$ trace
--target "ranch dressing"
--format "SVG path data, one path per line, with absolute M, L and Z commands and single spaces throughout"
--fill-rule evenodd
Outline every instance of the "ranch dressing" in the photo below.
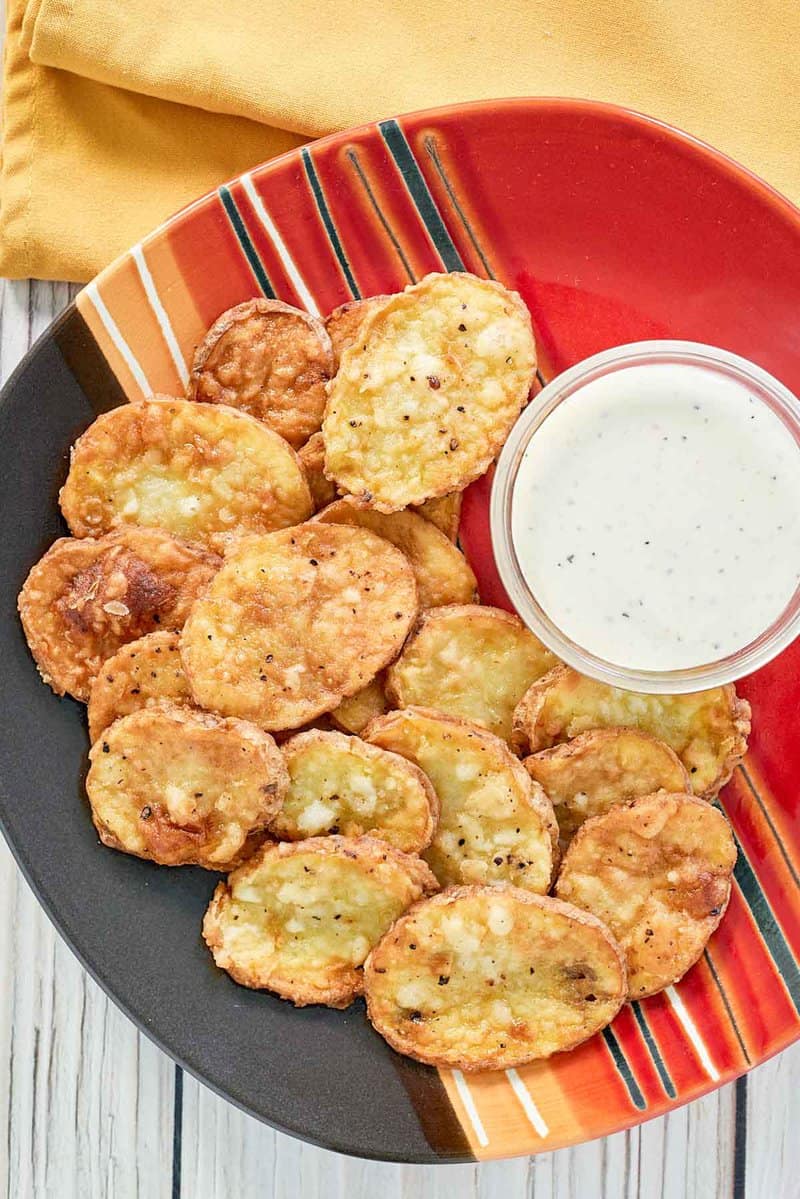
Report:
M 519 467 L 512 498 L 511 533 L 520 568 L 537 601 L 562 632 L 587 651 L 620 667 L 659 671 L 684 669 L 713 662 L 742 649 L 768 628 L 787 606 L 800 580 L 800 448 L 788 428 L 743 382 L 687 362 L 628 366 L 588 382 L 554 409 L 532 436 Z

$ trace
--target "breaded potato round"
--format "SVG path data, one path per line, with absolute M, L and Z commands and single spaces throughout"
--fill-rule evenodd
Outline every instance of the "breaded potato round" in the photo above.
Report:
M 181 638 L 182 659 L 194 700 L 202 707 L 251 720 L 267 729 L 283 730 L 297 727 L 334 708 L 345 697 L 354 694 L 397 655 L 417 611 L 417 591 L 412 568 L 401 551 L 367 530 L 344 526 L 306 523 L 291 529 L 243 540 L 228 556 L 204 598 L 194 606 Z
M 88 705 L 88 719 L 90 740 L 93 744 L 103 731 L 120 717 L 146 707 L 153 707 L 164 701 L 192 706 L 192 701 L 180 658 L 178 633 L 173 630 L 164 630 L 148 634 L 123 646 L 104 663 L 92 685 Z
M 69 474 L 58 499 L 70 529 L 77 537 L 97 536 L 125 525 L 156 527 L 223 553 L 232 538 L 243 533 L 268 532 L 302 522 L 314 511 L 306 476 L 293 450 L 281 437 L 257 419 L 227 406 L 193 403 L 181 398 L 157 397 L 120 406 L 98 417 L 73 446 Z
M 216 716 L 165 702 L 157 708 L 141 709 L 117 720 L 92 747 L 86 787 L 94 822 L 103 843 L 112 848 L 165 865 L 194 865 L 215 870 L 231 869 L 251 853 L 267 833 L 268 824 L 278 811 L 289 781 L 282 754 L 269 734 L 247 722 Z
M 325 452 L 322 434 L 317 431 L 298 451 L 298 457 L 305 472 L 315 511 L 318 511 L 334 501 L 337 497 L 336 487 L 324 476 L 324 458 Z
M 334 309 L 325 320 L 325 327 L 332 344 L 335 367 L 337 371 L 343 350 L 356 342 L 362 323 L 367 315 L 381 306 L 389 297 L 385 294 L 345 303 Z
M 363 991 L 363 963 L 370 950 L 403 911 L 422 896 L 437 890 L 437 883 L 423 862 L 373 838 L 336 837 L 314 838 L 296 843 L 265 844 L 252 858 L 217 887 L 203 921 L 203 936 L 217 964 L 243 986 L 270 990 L 300 1006 L 316 1003 L 344 1009 Z
M 338 728 L 347 733 L 360 734 L 373 719 L 389 710 L 384 689 L 384 672 L 379 672 L 364 688 L 341 702 L 330 714 L 331 720 Z
M 463 488 L 485 472 L 500 449 L 528 397 L 537 364 L 530 315 L 520 297 L 498 283 L 466 274 L 432 274 L 367 314 L 356 342 L 343 352 L 338 373 L 331 382 L 323 425 L 326 453 L 325 472 L 340 488 L 383 512 L 392 512 Z
M 487 606 L 463 605 L 444 607 L 422 613 L 399 658 L 387 671 L 386 690 L 391 704 L 399 709 L 413 705 L 438 709 L 452 716 L 459 716 L 484 726 L 507 741 L 511 735 L 514 709 L 532 682 L 551 669 L 557 660 L 522 623 L 517 617 L 505 611 Z
M 609 1024 L 626 998 L 625 960 L 607 928 L 598 920 L 573 906 L 505 884 L 493 887 L 457 886 L 416 904 L 393 925 L 368 956 L 364 972 L 368 1016 L 374 1027 L 395 1050 L 429 1064 L 471 1071 L 510 1068 L 572 1048 Z
M 462 552 L 431 522 L 415 512 L 406 510 L 389 514 L 385 514 L 342 499 L 328 506 L 314 518 L 318 521 L 366 528 L 393 544 L 405 554 L 409 561 L 416 577 L 420 608 L 427 609 L 444 605 L 469 603 L 475 598 L 477 585 L 475 576 Z
M 626 955 L 630 997 L 636 999 L 656 993 L 680 979 L 698 959 L 727 907 L 737 852 L 731 828 L 722 813 L 705 801 L 684 793 L 659 793 L 622 804 L 586 821 L 572 840 L 558 878 L 556 892 L 560 898 L 590 912 L 606 923 Z
M 368 835 L 384 841 L 407 853 L 418 853 L 430 844 L 438 817 L 438 799 L 431 783 L 419 768 L 403 757 L 337 731 L 312 731 L 298 734 L 283 745 L 282 750 L 289 774 L 289 786 L 281 809 L 272 824 L 271 831 L 277 839 L 295 841 L 314 836 L 341 834 L 350 837 Z
M 421 515 L 430 521 L 446 535 L 450 541 L 456 542 L 458 537 L 462 504 L 462 492 L 452 492 L 446 495 L 428 500 L 415 508 Z
M 422 854 L 443 887 L 455 884 L 508 881 L 537 892 L 549 891 L 553 875 L 558 832 L 552 806 L 542 789 L 530 777 L 502 740 L 474 724 L 421 708 L 410 708 L 377 718 L 363 731 L 365 740 L 406 757 L 422 769 L 432 783 L 440 804 L 439 822 L 431 844 Z
M 523 763 L 533 779 L 542 786 L 554 806 L 562 846 L 566 845 L 586 819 L 602 814 L 615 804 L 663 790 L 669 792 L 690 791 L 689 776 L 676 754 L 669 746 L 648 734 L 632 728 L 594 729 L 570 741 L 526 758 Z
M 573 738 L 591 729 L 615 727 L 636 728 L 661 740 L 673 749 L 689 773 L 692 791 L 703 798 L 713 798 L 727 781 L 746 751 L 750 727 L 750 705 L 729 685 L 695 693 L 672 695 L 649 695 L 618 689 L 581 675 L 567 666 L 558 666 L 532 684 L 514 712 L 512 742 L 519 752 L 537 752 Z
M 326 385 L 334 370 L 333 352 L 329 337 L 320 321 L 308 313 L 277 300 L 260 298 L 244 302 L 221 314 L 195 351 L 188 392 L 189 400 L 229 405 L 260 419 L 298 449 L 320 428 L 326 401 Z
M 56 541 L 30 572 L 17 601 L 28 644 L 44 681 L 60 696 L 66 692 L 85 702 L 101 666 L 120 646 L 158 628 L 177 629 L 182 626 L 193 603 L 205 590 L 220 565 L 220 558 L 202 548 L 179 541 L 162 530 L 130 527 L 94 540 L 65 538 Z

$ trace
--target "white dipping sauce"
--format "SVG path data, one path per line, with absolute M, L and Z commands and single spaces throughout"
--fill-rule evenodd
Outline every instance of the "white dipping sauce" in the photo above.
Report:
M 746 646 L 772 624 L 788 604 L 800 580 L 800 447 L 782 421 L 742 383 L 700 366 L 667 363 L 626 367 L 589 382 L 555 408 L 531 438 L 519 468 L 512 499 L 512 537 L 520 567 L 536 599 L 554 623 L 582 648 L 620 667 L 662 671 L 709 664 Z

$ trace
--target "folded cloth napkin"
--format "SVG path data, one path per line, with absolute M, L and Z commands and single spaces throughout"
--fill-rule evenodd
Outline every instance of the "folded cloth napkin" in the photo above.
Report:
M 795 200 L 800 200 L 800 156 L 797 152 L 797 96 L 800 91 L 800 4 L 777 0 L 472 0 L 288 0 L 127 0 L 7 0 L 0 197 L 0 274 L 84 280 L 173 211 L 219 182 L 312 136 L 413 109 L 462 99 L 531 94 L 591 97 L 631 106 L 687 129 L 733 155 Z

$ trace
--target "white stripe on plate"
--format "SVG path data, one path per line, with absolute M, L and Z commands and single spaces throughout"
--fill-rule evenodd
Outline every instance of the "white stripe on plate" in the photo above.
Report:
M 140 243 L 130 250 L 151 307 L 155 315 L 174 364 L 184 387 L 188 386 L 189 376 L 185 361 L 167 313 L 158 294 L 150 271 L 143 253 L 142 247 Z
M 516 1069 L 510 1068 L 505 1071 L 506 1075 L 530 1122 L 534 1129 L 540 1137 L 545 1138 L 549 1135 L 549 1128 L 540 1113 L 527 1088 L 517 1073 Z
M 266 209 L 262 199 L 254 185 L 251 173 L 241 175 L 241 182 L 245 192 L 252 204 L 257 216 L 275 248 L 297 293 L 308 311 L 317 316 L 321 315 L 318 307 L 287 248 L 279 231 Z
M 95 308 L 113 343 L 119 352 L 145 396 L 150 396 L 154 393 L 141 367 L 121 333 L 98 291 L 96 283 L 93 281 L 86 286 L 85 293 Z
M 672 984 L 666 988 L 666 995 L 674 1011 L 696 1051 L 703 1067 L 710 1078 L 715 1081 L 719 1081 L 720 1075 L 715 1066 L 692 1018 Z
M 487 1147 L 489 1141 L 467 1083 L 462 1072 L 454 1069 L 452 1075 L 459 1095 L 467 1113 L 480 1146 Z

